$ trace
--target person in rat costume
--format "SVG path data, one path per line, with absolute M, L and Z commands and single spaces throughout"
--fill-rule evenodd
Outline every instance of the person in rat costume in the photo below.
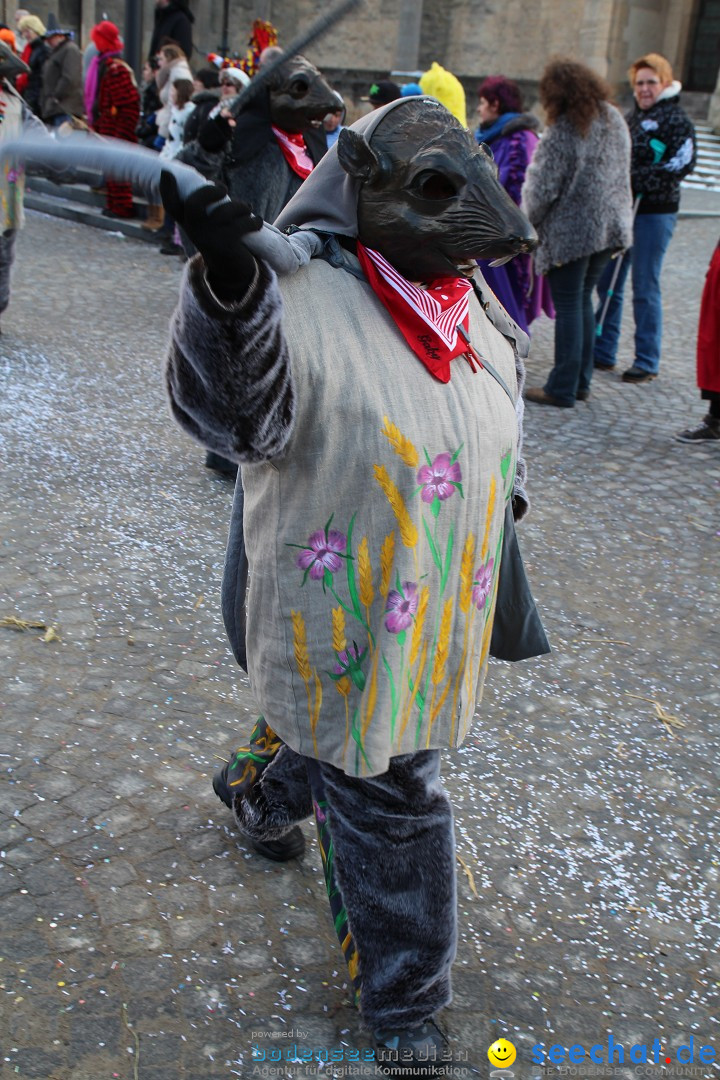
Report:
M 248 202 L 256 213 L 271 223 L 275 219 L 326 152 L 327 146 L 322 126 L 312 126 L 320 122 L 328 112 L 343 106 L 342 98 L 330 87 L 315 66 L 298 53 L 279 66 L 264 86 L 236 117 L 226 116 L 226 110 L 206 122 L 199 134 L 200 145 L 207 153 L 222 153 L 222 177 L 232 196 Z
M 199 249 L 188 267 L 172 325 L 166 376 L 172 412 L 186 431 L 243 467 L 233 509 L 223 589 L 223 612 L 235 656 L 248 670 L 262 715 L 251 738 L 216 775 L 214 785 L 253 850 L 279 861 L 300 854 L 304 841 L 298 822 L 315 813 L 331 908 L 361 1014 L 373 1034 L 379 1068 L 388 1076 L 454 1075 L 448 1043 L 432 1016 L 451 1000 L 450 970 L 458 939 L 452 807 L 440 783 L 440 751 L 461 744 L 471 728 L 490 653 L 512 660 L 549 649 L 522 573 L 512 522 L 527 510 L 522 449 L 522 359 L 528 341 L 486 289 L 473 260 L 530 250 L 536 241 L 532 228 L 498 183 L 489 155 L 441 104 L 424 96 L 396 100 L 346 128 L 275 223 L 290 242 L 305 241 L 313 256 L 293 275 L 280 278 L 243 245 L 262 224 L 247 205 L 231 201 L 220 186 L 210 185 L 182 200 L 174 176 L 162 174 L 162 199 Z M 252 571 L 245 615 L 246 549 Z

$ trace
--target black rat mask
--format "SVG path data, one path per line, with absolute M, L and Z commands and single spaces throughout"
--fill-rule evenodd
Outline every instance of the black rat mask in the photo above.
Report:
M 284 131 L 290 133 L 301 133 L 313 124 L 319 125 L 326 114 L 343 106 L 342 98 L 329 86 L 318 69 L 299 53 L 281 65 L 269 79 L 269 104 L 272 123 Z
M 401 274 L 414 281 L 454 275 L 478 258 L 493 259 L 531 251 L 537 246 L 537 235 L 527 219 L 501 186 L 491 156 L 443 106 L 427 99 L 418 99 L 387 113 L 368 140 L 350 128 L 341 132 L 337 146 L 338 159 L 345 172 L 360 183 L 357 205 L 357 236 L 365 246 L 378 250 Z

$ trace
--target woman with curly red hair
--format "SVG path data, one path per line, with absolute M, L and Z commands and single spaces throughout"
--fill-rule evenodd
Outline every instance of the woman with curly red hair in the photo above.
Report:
M 630 246 L 632 231 L 632 206 L 630 188 L 630 136 L 621 114 L 609 103 L 610 91 L 606 83 L 587 66 L 571 59 L 557 58 L 548 62 L 538 87 L 548 126 L 527 172 L 522 194 L 523 207 L 539 235 L 539 245 L 535 254 L 535 272 L 547 275 L 556 312 L 555 362 L 544 387 L 527 389 L 525 397 L 530 402 L 567 408 L 589 397 L 595 335 L 592 293 L 611 255 Z

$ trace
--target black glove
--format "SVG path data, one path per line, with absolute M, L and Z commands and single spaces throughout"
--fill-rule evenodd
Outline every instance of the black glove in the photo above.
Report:
M 247 290 L 255 274 L 256 264 L 253 256 L 243 242 L 244 235 L 262 229 L 263 219 L 253 214 L 248 204 L 231 200 L 225 187 L 219 184 L 207 184 L 196 190 L 184 202 L 180 195 L 175 177 L 169 170 L 162 170 L 160 182 L 160 193 L 165 209 L 185 232 L 203 257 L 207 267 L 209 284 L 219 299 L 229 301 L 240 299 Z

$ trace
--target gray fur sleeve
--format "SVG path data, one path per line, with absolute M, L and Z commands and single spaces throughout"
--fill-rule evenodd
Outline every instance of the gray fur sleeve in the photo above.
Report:
M 206 282 L 204 261 L 198 255 L 188 263 L 179 303 L 171 322 L 171 336 L 166 368 L 167 385 L 173 416 L 188 433 L 208 448 L 235 462 L 260 462 L 281 455 L 292 433 L 295 411 L 295 401 L 287 345 L 282 330 L 282 304 L 275 274 L 263 263 L 259 261 L 257 274 L 247 294 L 238 304 L 224 305 L 214 295 Z

